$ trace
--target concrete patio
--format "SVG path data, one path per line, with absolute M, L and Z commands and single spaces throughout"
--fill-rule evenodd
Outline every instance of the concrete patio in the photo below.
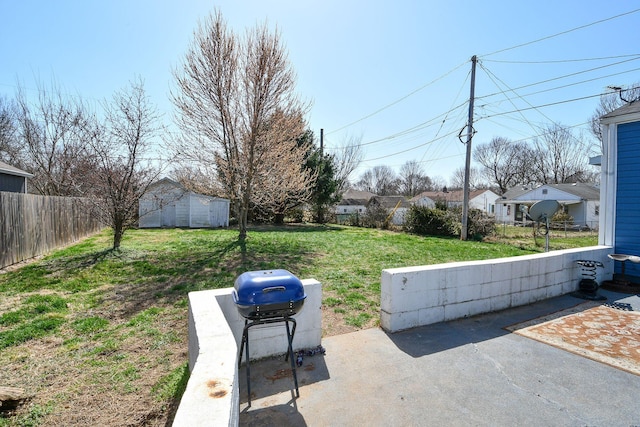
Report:
M 574 306 L 584 301 L 568 295 L 564 295 L 539 302 L 498 312 L 424 326 L 390 335 L 377 328 L 322 339 L 326 354 L 305 357 L 302 365 L 297 369 L 300 397 L 295 399 L 289 366 L 283 357 L 267 359 L 251 363 L 252 406 L 248 408 L 244 365 L 239 371 L 240 426 L 373 426 L 444 425 L 617 426 L 640 425 L 640 377 L 612 367 L 506 331 L 504 327 Z M 640 297 L 600 289 L 599 293 L 607 297 L 609 302 L 622 301 L 640 312 Z

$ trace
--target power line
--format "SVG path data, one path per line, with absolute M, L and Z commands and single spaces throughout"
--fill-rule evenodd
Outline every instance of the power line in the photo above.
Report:
M 530 103 L 525 99 L 508 86 L 505 82 L 500 79 L 483 65 L 481 63 L 480 68 L 486 72 L 489 77 L 499 89 L 501 87 L 496 83 L 496 79 L 503 85 L 511 92 L 526 103 L 526 104 L 533 107 L 531 103 Z M 528 120 L 520 110 L 517 111 L 522 115 L 522 117 L 528 125 L 534 128 L 532 124 Z M 506 94 L 503 90 L 503 93 L 514 108 L 518 108 L 515 104 Z M 555 122 L 544 114 L 536 109 L 544 118 L 552 122 Z
M 433 118 L 409 128 L 403 130 L 387 136 L 363 143 L 355 144 L 354 146 L 364 146 L 371 145 L 377 143 L 391 140 L 399 138 L 420 130 L 422 130 L 440 123 L 436 121 L 440 119 L 440 118 L 445 117 L 452 112 L 466 105 L 467 101 L 466 101 L 458 105 L 445 112 L 438 115 Z M 345 148 L 349 148 L 353 146 L 346 146 Z M 332 149 L 334 148 L 327 147 L 327 149 Z
M 624 71 L 610 74 L 576 82 L 550 88 L 528 93 L 520 96 L 524 97 L 552 91 L 562 89 L 581 84 L 587 83 L 606 78 L 617 76 L 623 74 L 634 72 L 640 70 L 640 68 L 636 68 Z M 488 95 L 486 97 L 504 93 L 502 92 Z M 510 89 L 511 90 L 516 90 L 520 88 Z
M 596 95 L 548 104 L 544 104 L 539 106 L 533 106 L 520 95 L 516 94 L 516 90 L 538 85 L 609 67 L 640 59 L 639 55 L 624 55 L 611 57 L 616 58 L 621 57 L 629 59 L 564 75 L 541 81 L 520 86 L 516 88 L 509 88 L 508 85 L 500 80 L 503 85 L 507 86 L 508 90 L 516 95 L 531 107 L 523 109 L 518 109 L 508 97 L 507 98 L 512 104 L 515 109 L 508 112 L 498 113 L 480 118 L 487 118 L 535 109 L 535 110 L 565 102 L 571 102 L 601 95 Z M 396 139 L 427 128 L 436 124 L 435 121 L 445 117 L 440 123 L 441 125 L 436 136 L 441 130 L 449 114 L 457 110 L 466 105 L 468 100 L 429 120 L 414 126 L 384 137 L 356 145 L 365 146 Z M 590 79 L 581 82 L 569 84 L 528 94 L 523 96 L 529 96 L 538 93 L 545 92 L 566 87 L 577 84 L 591 81 L 596 79 Z M 501 91 L 475 98 L 477 99 L 485 99 L 497 95 L 506 95 L 506 90 Z M 481 66 L 491 78 L 499 79 L 486 68 Z M 606 76 L 595 78 L 597 79 L 633 71 L 631 70 L 618 73 L 614 73 Z M 539 110 L 538 112 L 549 121 L 554 122 Z M 395 154 L 398 154 L 415 149 L 415 147 Z M 524 120 L 533 128 L 535 128 L 529 121 Z M 387 156 L 383 156 L 377 159 L 385 158 Z M 493 81 L 498 88 L 500 86 Z
M 600 66 L 576 72 L 567 74 L 560 76 L 520 86 L 513 89 L 514 90 L 519 90 L 525 88 L 539 85 L 553 81 L 575 76 L 581 74 L 583 74 L 601 69 L 629 62 L 639 60 L 640 56 L 629 59 Z M 493 96 L 502 94 L 504 92 L 497 92 L 481 96 L 475 99 L 484 99 Z
M 634 57 L 640 56 L 640 52 L 635 54 L 621 55 L 604 57 L 588 58 L 576 59 L 554 60 L 521 61 L 499 60 L 484 59 L 483 62 L 503 63 L 514 64 L 543 64 L 562 63 L 581 62 L 623 58 Z
M 529 45 L 533 44 L 563 35 L 608 21 L 622 17 L 628 15 L 639 12 L 640 8 L 620 14 L 607 18 L 596 21 L 567 30 L 547 36 L 527 42 L 523 43 L 510 47 L 499 50 L 483 55 L 479 55 L 480 57 L 484 57 L 493 55 L 507 51 L 512 50 Z
M 466 62 L 464 62 L 439 77 L 420 87 L 414 90 L 408 94 L 385 106 L 363 117 L 352 122 L 342 126 L 339 128 L 325 134 L 328 135 L 337 132 L 353 125 L 369 118 L 385 110 L 390 107 L 399 103 L 418 92 L 433 84 L 449 75 L 466 64 Z
M 392 153 L 382 156 L 375 158 L 362 160 L 369 162 L 391 157 L 411 151 L 424 146 L 430 144 L 434 142 L 456 134 L 458 133 L 457 129 L 456 131 L 441 136 L 418 145 L 404 150 Z
M 471 75 L 471 70 L 469 70 L 465 79 L 461 85 L 449 111 L 445 116 L 441 123 L 440 127 L 436 133 L 434 138 L 438 137 L 449 117 L 449 112 L 453 112 L 453 104 L 455 104 L 459 98 L 469 79 Z M 425 151 L 422 156 L 420 162 L 422 161 L 433 146 L 429 144 L 429 146 Z M 440 145 L 440 150 L 436 149 L 436 156 L 438 151 L 442 151 L 444 146 Z M 459 110 L 457 119 L 460 119 L 461 110 Z M 466 101 L 461 105 L 466 105 L 468 101 Z
M 501 113 L 499 113 L 479 118 L 481 119 L 494 117 L 524 111 L 558 105 L 567 103 L 574 102 L 596 97 L 599 97 L 603 95 L 602 93 L 597 93 L 599 94 L 585 96 L 561 101 L 534 106 L 514 110 Z

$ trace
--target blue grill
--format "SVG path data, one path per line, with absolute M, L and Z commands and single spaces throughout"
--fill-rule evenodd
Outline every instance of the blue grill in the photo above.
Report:
M 240 314 L 247 319 L 262 319 L 293 316 L 302 308 L 306 296 L 301 280 L 285 269 L 273 270 L 248 271 L 242 274 L 237 278 L 234 284 L 233 299 Z

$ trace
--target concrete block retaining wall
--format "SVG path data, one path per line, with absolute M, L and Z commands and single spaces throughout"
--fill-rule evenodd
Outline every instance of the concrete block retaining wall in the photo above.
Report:
M 189 293 L 189 342 L 188 346 L 190 377 L 172 425 L 177 427 L 214 426 L 238 426 L 239 400 L 237 358 L 244 325 L 244 318 L 239 315 L 231 296 L 233 288 L 195 292 Z M 320 345 L 322 332 L 321 315 L 322 291 L 320 283 L 312 279 L 302 280 L 307 297 L 302 310 L 293 317 L 298 321 L 293 343 L 294 349 L 311 348 Z M 257 326 L 250 328 L 250 359 L 257 359 L 285 353 L 287 349 L 286 329 L 282 323 Z
M 610 246 L 595 246 L 515 257 L 477 261 L 460 262 L 383 270 L 381 286 L 381 327 L 390 333 L 419 326 L 446 321 L 527 304 L 577 290 L 581 278 L 580 266 L 575 263 L 580 259 L 599 261 L 604 264 L 604 268 L 597 268 L 597 282 L 613 276 L 613 261 L 606 256 L 614 251 Z

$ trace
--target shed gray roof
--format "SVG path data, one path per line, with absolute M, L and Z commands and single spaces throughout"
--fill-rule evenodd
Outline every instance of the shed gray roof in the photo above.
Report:
M 0 173 L 4 173 L 6 174 L 25 177 L 29 178 L 33 177 L 33 175 L 27 172 L 0 161 Z

